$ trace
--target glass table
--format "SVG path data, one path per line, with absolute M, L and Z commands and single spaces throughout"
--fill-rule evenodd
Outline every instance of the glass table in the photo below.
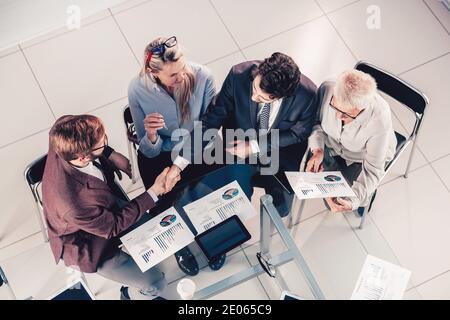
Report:
M 272 202 L 272 197 L 268 195 L 263 195 L 260 200 L 259 229 L 252 235 L 259 233 L 260 247 L 258 251 L 260 263 L 253 265 L 246 261 L 241 265 L 247 265 L 247 268 L 242 268 L 213 283 L 206 283 L 194 294 L 194 299 L 207 299 L 261 275 L 265 273 L 269 274 L 279 282 L 284 291 L 289 289 L 277 271 L 278 267 L 290 262 L 294 262 L 298 269 L 297 271 L 309 288 L 312 297 L 316 299 L 324 299 L 324 296 L 289 232 L 284 224 Z M 178 186 L 158 201 L 158 206 L 150 211 L 150 215 L 146 215 L 127 232 L 139 226 L 172 206 L 176 209 L 194 234 L 197 232 L 182 207 L 201 198 L 231 182 L 237 181 L 249 199 L 251 198 L 255 184 L 260 177 L 255 166 L 243 164 L 234 164 L 222 167 L 186 184 Z M 173 267 L 174 259 L 168 258 L 172 263 L 172 269 L 167 261 L 163 261 L 158 267 L 166 274 L 170 285 L 185 276 L 182 272 Z M 274 231 L 280 236 L 287 250 L 273 257 L 269 251 L 271 239 Z M 189 246 L 196 257 L 200 268 L 207 267 L 206 259 L 195 243 Z M 265 176 L 263 180 L 279 183 L 279 179 L 274 176 Z M 199 274 L 191 279 L 201 280 L 202 269 Z M 226 262 L 222 270 L 227 268 Z M 239 248 L 230 253 L 235 253 Z M 244 254 L 241 259 L 246 259 Z

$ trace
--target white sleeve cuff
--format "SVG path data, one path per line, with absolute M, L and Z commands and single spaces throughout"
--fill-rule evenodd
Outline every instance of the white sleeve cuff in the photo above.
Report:
M 173 164 L 177 166 L 182 171 L 191 163 L 186 159 L 180 156 L 176 156 L 178 157 L 173 161 Z
M 150 188 L 147 191 L 147 192 L 152 198 L 155 203 L 158 201 L 158 197 L 154 191 Z
M 257 140 L 250 140 L 249 142 L 252 154 L 256 154 L 260 153 L 260 150 Z

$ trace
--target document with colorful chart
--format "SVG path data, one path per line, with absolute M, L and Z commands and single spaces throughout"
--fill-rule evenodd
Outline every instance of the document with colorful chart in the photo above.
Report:
M 238 215 L 241 220 L 244 221 L 256 215 L 256 211 L 237 181 L 234 181 L 200 199 L 189 204 L 183 207 L 190 220 L 199 234 L 205 231 L 219 223 L 234 215 Z
M 126 249 L 140 268 L 143 273 L 157 264 L 194 241 L 194 236 L 175 208 L 172 207 L 120 238 Z
M 299 199 L 323 198 L 330 197 L 357 197 L 340 171 L 330 171 L 328 172 L 320 172 L 316 173 L 306 172 L 285 172 L 287 178 L 292 188 Z

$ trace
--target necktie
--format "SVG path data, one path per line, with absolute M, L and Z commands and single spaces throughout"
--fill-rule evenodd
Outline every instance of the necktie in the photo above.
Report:
M 269 121 L 271 104 L 269 103 L 267 103 L 263 105 L 260 115 L 259 120 L 259 130 L 264 129 L 268 130 L 269 126 Z

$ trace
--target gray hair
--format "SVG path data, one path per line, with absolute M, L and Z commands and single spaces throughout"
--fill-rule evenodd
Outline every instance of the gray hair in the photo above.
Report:
M 366 108 L 372 101 L 377 91 L 377 85 L 375 79 L 369 74 L 353 69 L 345 71 L 338 77 L 334 91 L 334 95 L 343 103 L 362 110 Z

